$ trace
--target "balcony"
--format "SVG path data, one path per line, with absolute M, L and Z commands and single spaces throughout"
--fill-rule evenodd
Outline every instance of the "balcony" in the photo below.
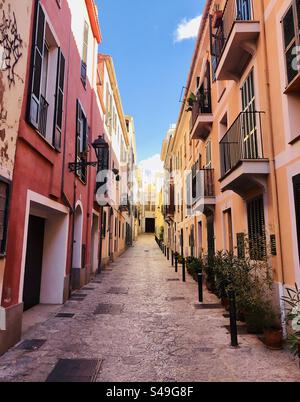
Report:
M 175 191 L 174 183 L 171 183 L 169 187 L 169 194 L 168 196 L 169 200 L 169 205 L 165 205 L 164 208 L 164 217 L 166 222 L 171 222 L 169 221 L 173 220 L 175 213 Z
M 195 174 L 192 186 L 193 190 L 193 212 L 201 212 L 205 214 L 209 214 L 214 210 L 216 202 L 215 196 L 214 173 L 214 169 L 201 169 Z
M 262 137 L 262 123 L 261 123 L 263 112 L 257 112 L 242 112 L 238 117 L 222 139 L 220 143 L 221 171 L 221 191 L 231 190 L 243 197 L 251 190 L 257 186 L 265 188 L 267 175 L 270 173 L 269 166 L 269 161 L 264 157 Z
M 216 80 L 232 80 L 239 81 L 247 65 L 256 51 L 256 45 L 260 32 L 260 23 L 254 19 L 252 0 L 227 0 L 220 23 L 214 28 L 211 21 L 212 50 L 213 68 Z
M 206 90 L 200 90 L 197 95 L 197 99 L 192 108 L 191 127 L 191 139 L 196 140 L 205 140 L 208 136 L 211 130 L 213 122 L 212 108 L 211 101 L 211 93 L 210 88 Z

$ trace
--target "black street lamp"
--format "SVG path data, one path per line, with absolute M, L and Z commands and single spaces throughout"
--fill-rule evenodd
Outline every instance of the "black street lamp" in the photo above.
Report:
M 69 171 L 72 172 L 76 172 L 82 168 L 90 166 L 95 167 L 97 167 L 98 172 L 99 171 L 104 170 L 108 170 L 109 164 L 109 144 L 105 141 L 104 136 L 100 136 L 92 143 L 92 147 L 94 148 L 97 160 L 98 161 L 87 162 L 89 161 L 83 160 L 70 163 L 69 164 Z
M 104 136 L 99 136 L 92 144 L 94 150 L 96 155 L 97 161 L 88 162 L 88 161 L 83 159 L 80 161 L 76 161 L 69 164 L 69 172 L 76 172 L 83 168 L 90 166 L 97 168 L 97 172 L 103 171 L 109 169 L 109 144 L 105 141 Z M 102 272 L 101 271 L 102 255 L 102 240 L 103 236 L 102 232 L 103 222 L 103 206 L 100 206 L 100 217 L 101 215 L 100 232 L 99 252 L 98 273 Z

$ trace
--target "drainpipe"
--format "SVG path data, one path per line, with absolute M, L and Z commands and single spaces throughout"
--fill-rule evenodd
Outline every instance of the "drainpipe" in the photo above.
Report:
M 68 70 L 66 80 L 66 89 L 67 87 L 66 94 L 66 107 L 64 119 L 64 134 L 63 157 L 62 169 L 61 182 L 61 196 L 67 205 L 70 210 L 70 215 L 74 216 L 73 217 L 72 222 L 72 232 L 71 253 L 70 258 L 71 264 L 70 262 L 69 296 L 70 298 L 72 287 L 71 288 L 72 278 L 72 267 L 73 253 L 74 245 L 73 247 L 74 231 L 74 222 L 75 204 L 74 200 L 73 207 L 65 192 L 65 179 L 66 157 L 66 143 L 67 129 L 68 103 L 69 86 L 70 68 L 70 60 L 71 38 L 71 30 L 69 31 L 68 50 Z M 73 186 L 76 186 L 75 181 Z
M 284 273 L 282 251 L 280 221 L 279 206 L 278 187 L 276 170 L 275 161 L 274 133 L 274 129 L 271 114 L 272 113 L 271 106 L 270 84 L 269 69 L 269 65 L 267 53 L 266 28 L 264 18 L 264 4 L 263 0 L 261 0 L 260 5 L 261 6 L 262 26 L 261 34 L 262 36 L 262 50 L 264 55 L 265 67 L 265 80 L 266 84 L 267 104 L 267 108 L 269 112 L 268 125 L 268 138 L 270 146 L 270 163 L 272 196 L 272 200 L 274 211 L 275 218 L 277 225 L 275 223 L 275 230 L 277 242 L 278 257 L 277 262 L 278 260 L 278 276 L 279 282 L 281 282 L 284 287 L 285 281 L 285 277 Z

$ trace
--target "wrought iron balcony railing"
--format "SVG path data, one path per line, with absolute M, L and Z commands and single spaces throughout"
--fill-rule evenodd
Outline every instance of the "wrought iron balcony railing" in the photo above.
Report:
M 213 70 L 216 71 L 221 58 L 225 47 L 235 22 L 240 21 L 253 21 L 253 13 L 252 0 L 227 0 L 223 13 L 222 17 L 222 21 L 219 25 L 216 31 L 212 35 L 212 42 L 213 66 Z
M 264 159 L 262 136 L 262 126 L 261 117 L 264 112 L 251 111 L 247 112 L 241 112 L 235 121 L 224 136 L 220 143 L 221 167 L 221 174 L 223 178 L 243 160 L 257 160 Z
M 215 197 L 214 173 L 214 169 L 206 168 L 204 169 L 200 169 L 199 171 L 195 172 L 194 177 L 192 183 L 192 190 L 193 204 L 197 203 L 200 199 L 205 198 L 211 198 Z
M 210 114 L 212 113 L 211 94 L 211 90 L 209 89 L 200 89 L 197 94 L 197 100 L 193 105 L 192 109 L 191 130 L 191 132 L 200 114 Z

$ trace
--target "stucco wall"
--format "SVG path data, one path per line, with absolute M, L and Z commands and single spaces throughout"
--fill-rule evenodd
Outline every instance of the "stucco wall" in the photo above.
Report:
M 30 23 L 32 12 L 32 4 L 33 0 L 0 0 L 0 175 L 12 181 L 15 156 L 16 142 L 23 98 L 24 94 L 24 87 L 28 54 L 28 47 Z M 0 258 L 0 298 L 1 300 L 5 262 L 5 258 Z
M 28 46 L 30 21 L 32 10 L 32 0 L 0 0 L 0 175 L 12 180 L 17 133 L 24 91 L 24 85 L 28 52 Z

